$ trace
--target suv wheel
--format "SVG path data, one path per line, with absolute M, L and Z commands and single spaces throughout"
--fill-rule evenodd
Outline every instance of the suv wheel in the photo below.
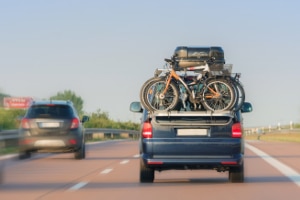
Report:
M 19 159 L 26 159 L 31 157 L 31 152 L 27 151 L 20 151 L 19 154 Z
M 152 183 L 154 180 L 154 169 L 153 169 L 146 167 L 141 157 L 140 159 L 140 182 L 143 183 Z
M 85 157 L 85 145 L 83 142 L 81 148 L 76 151 L 74 156 L 76 160 L 77 159 L 84 159 Z
M 233 183 L 239 183 L 244 182 L 244 166 L 243 164 L 239 167 L 231 168 L 229 171 L 229 181 Z

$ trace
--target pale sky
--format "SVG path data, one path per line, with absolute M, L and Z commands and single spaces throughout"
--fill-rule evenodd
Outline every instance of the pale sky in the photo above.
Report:
M 252 103 L 254 111 L 244 115 L 245 127 L 264 126 L 274 126 L 278 124 L 300 123 L 300 92 L 298 88 L 300 76 L 299 54 L 300 50 L 300 1 L 292 0 L 254 0 L 250 1 L 228 0 L 203 1 L 199 0 L 153 0 L 149 1 L 133 0 L 11 0 L 0 0 L 0 92 L 17 97 L 33 97 L 38 99 L 47 98 L 65 90 L 71 90 L 84 100 L 84 110 L 89 113 L 99 109 L 109 114 L 111 119 L 123 121 L 139 121 L 140 115 L 129 112 L 130 102 L 139 100 L 139 92 L 143 83 L 152 76 L 156 68 L 161 68 L 164 64 L 164 58 L 169 58 L 177 46 L 222 46 L 225 53 L 226 63 L 233 63 L 233 71 L 242 73 L 241 79 L 246 91 L 246 100 Z

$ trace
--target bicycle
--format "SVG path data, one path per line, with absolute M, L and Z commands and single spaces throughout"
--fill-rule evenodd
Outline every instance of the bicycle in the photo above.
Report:
M 179 110 L 183 108 L 185 110 L 189 109 L 194 110 L 203 110 L 220 111 L 232 109 L 235 104 L 236 96 L 236 90 L 229 81 L 221 77 L 209 77 L 210 70 L 208 64 L 209 61 L 204 61 L 202 66 L 190 67 L 185 68 L 185 71 L 199 71 L 195 80 L 195 76 L 192 81 L 185 78 L 185 76 L 182 77 L 176 73 L 176 61 L 173 59 L 164 59 L 168 63 L 169 68 L 164 70 L 157 70 L 160 71 L 165 71 L 165 75 L 163 76 L 158 75 L 146 81 L 142 87 L 140 93 L 141 102 L 146 109 L 150 111 L 160 110 L 164 110 L 168 111 L 173 110 Z
M 236 93 L 236 99 L 237 97 L 236 102 L 234 108 L 236 110 L 240 110 L 242 108 L 243 104 L 245 101 L 245 91 L 243 85 L 240 81 L 239 79 L 241 76 L 241 74 L 239 73 L 235 73 L 233 77 L 231 75 L 229 81 L 235 88 L 236 90 L 237 95 Z
M 234 74 L 229 74 L 216 76 L 216 78 L 221 77 L 226 79 L 233 87 L 235 91 L 235 98 L 236 96 L 235 104 L 233 109 L 236 110 L 240 110 L 242 108 L 243 104 L 245 101 L 245 92 L 244 87 L 241 81 L 239 80 L 241 76 L 241 73 L 232 73 Z M 231 69 L 232 66 L 229 65 Z

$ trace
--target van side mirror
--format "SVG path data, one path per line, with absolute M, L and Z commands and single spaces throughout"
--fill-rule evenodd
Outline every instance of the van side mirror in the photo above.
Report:
M 253 109 L 251 103 L 248 102 L 244 102 L 241 109 L 241 112 L 244 113 L 252 112 Z

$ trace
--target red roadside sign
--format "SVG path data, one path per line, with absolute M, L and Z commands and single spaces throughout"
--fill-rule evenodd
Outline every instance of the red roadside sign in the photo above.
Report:
M 29 97 L 5 97 L 3 100 L 3 104 L 4 108 L 10 108 L 25 109 L 29 107 L 33 100 L 33 98 Z

